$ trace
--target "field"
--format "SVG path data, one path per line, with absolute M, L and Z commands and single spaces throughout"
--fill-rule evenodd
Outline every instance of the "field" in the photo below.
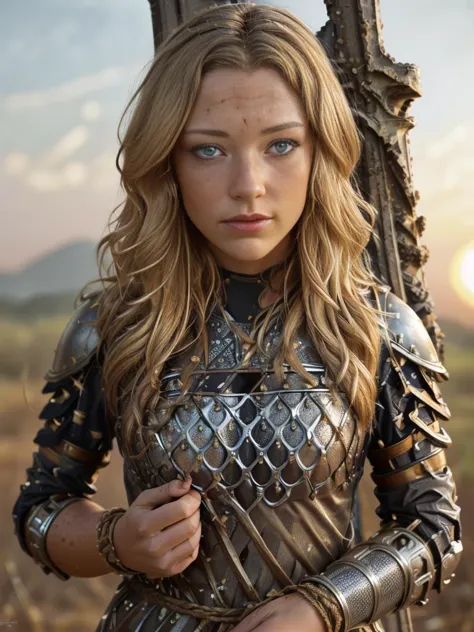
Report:
M 60 333 L 69 316 L 53 316 L 44 312 L 44 317 L 30 316 L 42 312 L 37 310 L 14 314 L 0 306 L 0 496 L 2 500 L 0 528 L 0 624 L 18 632 L 93 632 L 118 581 L 115 575 L 85 580 L 75 578 L 65 582 L 44 574 L 20 549 L 13 534 L 11 509 L 25 476 L 25 470 L 31 463 L 32 439 L 40 423 L 36 417 L 45 399 L 40 393 L 43 383 L 42 376 L 49 366 Z M 474 632 L 474 571 L 470 562 L 474 551 L 474 496 L 471 491 L 474 479 L 473 449 L 474 399 L 471 394 L 474 360 L 474 334 L 447 324 L 444 328 L 447 333 L 446 363 L 452 377 L 442 390 L 454 416 L 446 428 L 455 442 L 448 456 L 456 476 L 463 513 L 465 554 L 455 581 L 439 598 L 436 594 L 427 608 L 413 608 L 415 632 Z M 111 464 L 101 475 L 95 500 L 107 507 L 126 504 L 122 481 L 120 455 L 115 447 Z M 377 527 L 369 478 L 363 482 L 364 525 L 368 533 Z

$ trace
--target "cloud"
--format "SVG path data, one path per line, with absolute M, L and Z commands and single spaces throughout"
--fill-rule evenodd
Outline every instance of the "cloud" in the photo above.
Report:
M 116 155 L 112 152 L 106 151 L 94 158 L 90 164 L 91 183 L 94 189 L 108 189 L 113 190 L 117 189 L 119 182 L 119 175 L 115 163 Z
M 82 147 L 85 145 L 89 137 L 89 130 L 87 126 L 83 125 L 80 125 L 73 128 L 68 132 L 50 149 L 44 154 L 43 159 L 44 163 L 51 166 L 62 162 L 77 152 Z
M 90 122 L 95 121 L 100 118 L 102 109 L 100 104 L 98 101 L 94 101 L 90 100 L 90 101 L 85 102 L 81 109 L 81 116 L 85 121 Z
M 26 184 L 30 187 L 40 192 L 54 192 L 66 189 L 75 189 L 84 184 L 88 176 L 88 168 L 84 163 L 76 162 L 65 163 L 60 169 L 51 169 L 39 167 L 30 171 L 26 177 Z
M 139 65 L 131 65 L 115 66 L 106 68 L 97 73 L 83 76 L 47 89 L 7 95 L 3 101 L 4 107 L 9 110 L 40 108 L 48 105 L 70 101 L 86 97 L 88 95 L 120 85 L 128 81 L 135 76 L 140 69 Z
M 24 153 L 18 152 L 13 152 L 5 156 L 3 164 L 5 172 L 9 175 L 15 176 L 25 172 L 29 165 L 30 161 L 30 156 Z
M 449 204 L 451 213 L 464 214 L 464 205 L 463 200 L 471 200 L 474 192 L 474 161 L 472 155 L 472 145 L 474 141 L 474 120 L 469 120 L 454 127 L 434 140 L 413 145 L 415 183 L 421 192 L 422 200 L 429 200 L 431 205 L 441 208 L 438 203 L 438 199 L 445 194 L 452 195 Z M 444 197 L 443 204 L 447 204 Z
M 471 131 L 467 125 L 462 124 L 457 126 L 435 142 L 430 144 L 427 148 L 426 154 L 428 158 L 435 160 L 444 158 L 455 151 L 461 145 L 465 143 L 468 139 Z
M 31 156 L 27 154 L 18 152 L 9 154 L 5 157 L 3 165 L 6 173 L 10 176 L 23 181 L 26 186 L 40 192 L 54 192 L 66 189 L 77 189 L 88 181 L 91 166 L 79 160 L 70 160 L 81 148 L 85 146 L 89 138 L 89 128 L 85 125 L 79 125 L 72 128 L 64 135 L 48 150 L 38 156 Z
M 3 161 L 3 171 L 11 178 L 23 183 L 27 189 L 32 189 L 39 193 L 52 193 L 68 190 L 88 189 L 103 190 L 117 190 L 120 181 L 115 162 L 116 157 L 115 152 L 107 150 L 88 158 L 83 158 L 86 154 L 80 151 L 88 144 L 90 136 L 90 129 L 87 125 L 81 124 L 73 127 L 56 142 L 51 148 L 39 155 L 35 156 L 20 152 L 12 152 L 6 155 Z M 93 101 L 86 103 L 89 116 L 100 114 L 100 105 Z

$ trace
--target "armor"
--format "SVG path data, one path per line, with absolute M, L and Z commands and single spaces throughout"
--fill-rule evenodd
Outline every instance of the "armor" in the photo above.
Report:
M 374 625 L 383 615 L 414 603 L 424 603 L 431 588 L 440 590 L 453 574 L 461 551 L 459 517 L 454 484 L 443 453 L 450 439 L 439 423 L 449 418 L 449 411 L 439 392 L 437 380 L 447 376 L 419 319 L 384 287 L 373 300 L 380 308 L 382 347 L 378 377 L 379 390 L 373 428 L 362 430 L 345 396 L 332 386 L 319 355 L 303 329 L 295 342 L 295 352 L 312 378 L 311 385 L 285 363 L 283 383 L 275 375 L 272 365 L 282 332 L 281 316 L 268 329 L 261 352 L 248 356 L 236 328 L 251 335 L 263 280 L 227 273 L 227 307 L 209 317 L 209 362 L 188 354 L 170 359 L 161 379 L 167 405 L 160 405 L 143 420 L 143 438 L 136 437 L 137 454 L 146 442 L 149 448 L 137 459 L 124 454 L 124 478 L 129 504 L 145 489 L 191 473 L 194 488 L 201 493 L 203 533 L 199 558 L 180 575 L 162 580 L 148 580 L 139 575 L 124 577 L 97 630 L 101 632 L 116 630 L 201 630 L 212 632 L 222 629 L 218 623 L 199 623 L 198 617 L 160 605 L 160 595 L 207 608 L 237 608 L 263 600 L 277 590 L 309 580 L 323 587 L 340 608 L 345 630 Z M 40 415 L 47 422 L 37 435 L 36 477 L 54 481 L 54 493 L 89 498 L 98 469 L 106 464 L 114 432 L 120 447 L 120 418 L 112 428 L 104 410 L 100 380 L 100 354 L 93 354 L 80 370 L 46 386 L 54 395 Z M 372 538 L 354 547 L 354 496 L 368 456 L 372 464 L 382 528 Z M 47 501 L 29 474 L 29 485 L 23 488 L 13 512 L 20 541 L 28 515 Z M 191 361 L 194 366 L 188 395 L 179 401 L 182 370 Z M 65 443 L 74 444 L 90 456 L 87 463 L 65 453 Z M 43 448 L 49 447 L 59 459 L 70 459 L 52 476 L 57 464 Z M 55 408 L 61 388 L 70 391 L 59 414 Z M 59 426 L 51 429 L 52 412 Z M 40 561 L 27 545 L 24 550 Z M 77 424 L 79 410 L 83 424 Z
M 73 319 L 67 324 L 56 349 L 52 366 L 45 376 L 46 381 L 56 382 L 72 375 L 84 367 L 97 351 L 99 340 L 98 332 L 94 325 L 94 321 L 97 316 L 97 294 L 92 294 L 77 309 Z

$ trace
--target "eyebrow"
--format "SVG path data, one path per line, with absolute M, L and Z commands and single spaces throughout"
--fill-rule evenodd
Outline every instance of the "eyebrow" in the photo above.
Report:
M 266 128 L 260 131 L 262 135 L 273 133 L 287 129 L 296 127 L 305 128 L 304 124 L 295 121 L 291 121 Z M 230 136 L 228 133 L 221 130 L 213 129 L 192 129 L 184 131 L 184 135 L 191 134 L 202 134 L 219 137 L 227 138 Z

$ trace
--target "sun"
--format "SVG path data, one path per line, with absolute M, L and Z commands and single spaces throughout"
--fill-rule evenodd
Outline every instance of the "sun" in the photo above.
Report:
M 454 288 L 459 297 L 470 306 L 474 307 L 474 242 L 471 242 L 459 250 L 454 257 L 451 267 L 451 281 Z

